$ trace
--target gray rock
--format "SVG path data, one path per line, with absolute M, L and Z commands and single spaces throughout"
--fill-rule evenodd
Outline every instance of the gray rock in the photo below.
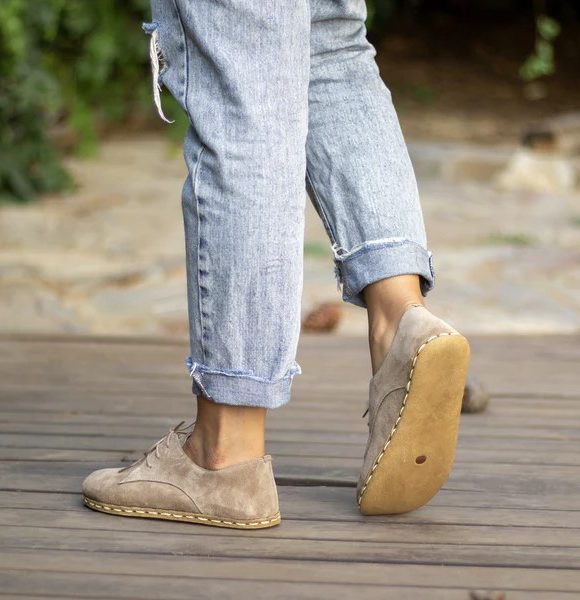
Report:
M 471 375 L 469 375 L 465 388 L 462 404 L 461 413 L 476 413 L 483 412 L 487 407 L 490 400 L 490 396 L 483 383 Z

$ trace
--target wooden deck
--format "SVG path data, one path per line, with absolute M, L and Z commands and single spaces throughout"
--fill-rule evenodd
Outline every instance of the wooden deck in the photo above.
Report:
M 183 361 L 188 349 L 185 341 L 4 336 L 0 338 L 0 597 L 161 599 L 206 598 L 370 598 L 469 600 L 472 590 L 502 590 L 507 600 L 549 600 L 580 597 L 580 337 L 482 337 L 472 339 L 472 370 L 484 380 L 494 395 L 486 414 L 463 416 L 456 467 L 445 487 L 428 506 L 404 516 L 363 518 L 356 511 L 354 486 L 367 434 L 363 414 L 369 372 L 365 340 L 303 335 L 298 359 L 305 373 L 295 379 L 293 401 L 269 417 L 269 451 L 274 455 L 283 519 L 281 527 L 254 532 L 225 530 L 171 522 L 120 518 L 93 512 L 82 506 L 79 491 L 82 478 L 91 470 L 132 460 L 182 418 L 190 418 L 193 402 Z

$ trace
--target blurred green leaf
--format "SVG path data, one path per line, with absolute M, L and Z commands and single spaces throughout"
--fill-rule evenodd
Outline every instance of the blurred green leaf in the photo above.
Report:
M 534 245 L 536 242 L 535 238 L 525 233 L 498 233 L 489 234 L 483 241 L 490 245 L 530 246 Z
M 561 29 L 560 24 L 554 19 L 545 15 L 539 15 L 536 21 L 536 24 L 538 33 L 543 39 L 547 41 L 551 41 L 557 38 L 560 33 Z
M 536 39 L 533 53 L 529 55 L 519 69 L 519 74 L 522 79 L 526 81 L 532 81 L 541 77 L 550 75 L 554 73 L 556 68 L 554 55 L 553 40 L 560 34 L 560 26 L 558 22 L 551 18 L 545 15 L 540 15 L 536 20 Z

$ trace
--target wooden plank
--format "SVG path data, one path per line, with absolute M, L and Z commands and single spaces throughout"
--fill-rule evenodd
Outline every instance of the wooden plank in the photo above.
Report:
M 491 489 L 501 489 L 505 492 L 534 494 L 548 496 L 556 491 L 560 493 L 578 494 L 580 486 L 577 467 L 561 466 L 545 469 L 540 474 L 534 465 L 510 465 L 502 464 L 486 465 L 482 464 L 475 470 L 468 464 L 457 464 L 447 484 L 447 489 L 484 492 Z M 102 468 L 103 464 L 82 462 L 60 462 L 54 461 L 46 464 L 35 461 L 11 461 L 0 465 L 0 476 L 3 481 L 27 489 L 50 490 L 52 485 L 61 485 L 60 491 L 75 491 L 72 487 L 87 471 Z M 285 477 L 308 478 L 313 481 L 333 478 L 351 482 L 357 477 L 360 460 L 349 467 L 342 464 L 343 459 L 330 463 L 331 459 L 301 458 L 297 461 L 283 457 L 279 457 L 274 460 L 278 474 Z M 54 478 L 49 482 L 48 477 Z
M 426 526 L 424 522 L 403 522 L 393 521 L 386 526 L 377 524 L 371 519 L 351 521 L 316 520 L 310 517 L 288 518 L 285 512 L 282 526 L 262 531 L 257 535 L 252 531 L 242 531 L 234 533 L 230 530 L 217 528 L 213 529 L 187 524 L 176 524 L 152 519 L 118 518 L 93 512 L 82 506 L 67 508 L 0 508 L 0 525 L 14 527 L 92 530 L 116 532 L 144 532 L 158 534 L 210 537 L 219 536 L 253 539 L 267 539 L 322 540 L 329 541 L 396 544 L 400 543 L 473 546 L 497 546 L 505 548 L 525 546 L 552 548 L 556 539 L 559 547 L 580 548 L 580 529 L 537 526 L 521 526 L 465 525 L 432 523 Z M 61 533 L 54 531 L 54 538 L 58 537 Z
M 479 525 L 503 527 L 550 527 L 580 529 L 580 513 L 576 500 L 560 496 L 550 497 L 548 502 L 524 495 L 502 495 L 496 500 L 495 495 L 486 497 L 482 495 L 442 490 L 429 504 L 414 512 L 402 515 L 390 516 L 364 517 L 356 509 L 354 489 L 350 488 L 280 486 L 279 490 L 280 502 L 283 518 L 298 520 L 329 521 L 352 521 L 360 523 L 384 524 L 407 523 L 434 525 Z M 6 507 L 50 508 L 71 510 L 75 507 L 86 510 L 81 503 L 79 478 L 73 486 L 74 492 L 65 493 L 59 492 L 59 486 L 46 486 L 50 491 L 37 494 L 31 490 L 22 490 L 22 486 L 0 492 L 0 505 Z M 574 509 L 552 508 L 551 501 L 558 506 L 573 505 Z
M 521 510 L 526 514 L 531 511 L 575 513 L 580 511 L 577 497 L 553 492 L 549 497 L 526 494 L 508 493 L 498 490 L 490 494 L 466 491 L 442 489 L 421 512 L 412 513 L 414 517 L 425 516 L 424 510 L 437 507 L 473 509 L 474 516 L 480 520 L 471 522 L 482 524 L 493 524 L 484 520 L 486 513 L 477 509 L 494 509 L 497 514 L 517 515 Z M 278 490 L 281 500 L 287 510 L 293 510 L 293 505 L 297 502 L 302 512 L 297 516 L 301 518 L 316 518 L 320 513 L 320 507 L 329 501 L 338 511 L 337 518 L 342 519 L 349 517 L 354 495 L 353 487 L 331 488 L 324 486 L 303 486 L 281 485 Z M 72 510 L 76 505 L 84 510 L 79 501 L 80 487 L 73 491 L 61 492 L 53 489 L 49 491 L 20 490 L 14 491 L 8 489 L 0 490 L 0 507 L 36 508 L 40 505 L 47 508 Z M 500 525 L 514 524 L 507 522 L 503 516 Z
M 64 444 L 70 438 L 82 439 L 84 433 L 88 439 L 103 440 L 103 443 L 113 443 L 120 437 L 140 439 L 148 444 L 150 440 L 157 439 L 176 423 L 179 418 L 187 415 L 169 416 L 156 416 L 139 414 L 91 414 L 68 411 L 48 413 L 35 410 L 27 420 L 26 413 L 5 412 L 10 418 L 4 419 L 0 416 L 0 442 L 5 439 L 11 442 L 11 438 L 4 437 L 14 432 L 29 435 L 53 436 L 47 438 Z M 565 451 L 567 445 L 575 449 L 576 445 L 569 441 L 555 428 L 553 434 L 556 439 L 540 439 L 536 432 L 525 428 L 528 433 L 527 437 L 501 436 L 496 435 L 497 426 L 488 426 L 485 417 L 478 415 L 465 415 L 462 419 L 459 443 L 472 449 L 490 449 L 489 436 L 495 436 L 492 448 L 501 450 L 522 449 L 527 451 L 541 448 L 542 453 L 550 450 Z M 353 422 L 351 418 L 350 431 L 337 432 L 334 437 L 331 431 L 319 431 L 321 438 L 307 439 L 303 436 L 295 439 L 285 430 L 281 430 L 274 421 L 270 434 L 271 441 L 292 444 L 332 444 L 365 446 L 367 433 L 366 426 L 359 418 Z M 546 425 L 554 425 L 545 420 Z M 300 431 L 296 431 L 295 435 L 300 435 Z
M 33 413 L 15 403 L 17 396 L 12 397 L 12 405 L 5 404 L 4 409 L 0 415 L 0 422 L 20 422 L 27 421 L 31 423 L 43 422 L 52 423 L 59 422 L 63 419 L 86 424 L 109 423 L 120 419 L 127 423 L 139 425 L 152 425 L 156 422 L 164 422 L 172 419 L 171 415 L 148 413 L 148 406 L 160 400 L 159 395 L 143 395 L 143 403 L 140 411 L 125 413 L 109 413 L 97 402 L 100 397 L 89 389 L 83 403 L 79 403 L 78 392 L 72 393 L 69 388 L 64 387 L 62 391 L 70 401 L 76 403 L 76 410 L 55 410 L 48 404 L 39 404 Z M 486 415 L 553 416 L 567 416 L 575 418 L 580 415 L 580 391 L 577 397 L 562 398 L 546 396 L 540 398 L 528 396 L 495 396 L 486 413 L 471 415 L 463 415 L 464 423 L 479 424 Z M 296 415 L 306 413 L 320 415 L 327 413 L 330 405 L 335 412 L 335 418 L 350 419 L 357 416 L 355 423 L 364 423 L 357 405 L 364 400 L 365 393 L 358 398 L 343 398 L 334 393 L 303 395 L 296 397 L 285 407 L 272 412 L 271 415 L 284 414 L 290 411 Z M 181 391 L 177 402 L 189 401 L 189 410 L 184 412 L 193 412 L 192 400 L 189 390 Z M 121 400 L 126 396 L 112 390 L 111 395 L 112 400 Z M 172 405 L 176 398 L 166 393 L 163 398 Z M 19 397 L 24 400 L 28 397 L 34 397 L 24 390 Z
M 34 444 L 30 445 L 31 438 L 27 435 L 14 436 L 8 446 L 0 445 L 0 460 L 16 461 L 73 461 L 102 462 L 103 466 L 114 466 L 122 461 L 126 463 L 142 457 L 142 452 L 128 449 L 128 442 L 121 438 L 113 438 L 112 443 L 99 438 L 71 437 L 64 442 L 54 436 L 34 436 Z M 540 467 L 565 466 L 580 466 L 580 456 L 573 447 L 561 452 L 545 451 L 540 447 L 529 450 L 481 450 L 459 447 L 455 465 L 466 464 L 474 465 L 487 463 L 513 465 L 534 465 Z M 362 445 L 350 445 L 283 442 L 272 441 L 267 443 L 267 449 L 276 459 L 295 460 L 303 458 L 316 459 L 322 464 L 325 458 L 347 462 L 352 470 L 350 478 L 355 477 L 362 460 Z M 130 446 L 145 448 L 150 446 L 150 440 L 143 439 L 142 443 L 136 442 Z M 96 449 L 79 449 L 80 445 L 85 446 L 89 442 Z M 119 446 L 121 451 L 107 450 Z M 57 447 L 68 444 L 69 448 Z M 0 438 L 0 444 L 6 441 Z
M 54 433 L 43 431 L 41 427 L 17 433 L 0 433 L 0 446 L 5 447 L 24 448 L 33 446 L 38 448 L 112 450 L 121 449 L 127 452 L 136 452 L 148 446 L 170 428 L 165 426 L 152 427 L 150 432 L 137 431 L 116 435 L 103 426 L 98 426 L 99 433 L 79 432 L 72 424 L 67 433 Z M 459 443 L 459 459 L 481 456 L 485 461 L 489 460 L 489 454 L 496 455 L 498 459 L 519 453 L 521 455 L 507 462 L 530 462 L 536 464 L 534 457 L 538 459 L 538 464 L 542 464 L 541 457 L 547 455 L 550 460 L 560 457 L 565 462 L 576 464 L 577 458 L 574 453 L 578 446 L 575 441 L 565 439 L 538 439 L 531 435 L 527 437 L 501 437 L 489 439 L 482 430 L 479 436 L 468 436 L 460 432 Z M 282 454 L 348 457 L 353 458 L 362 456 L 367 436 L 366 432 L 352 432 L 347 436 L 331 435 L 331 432 L 320 432 L 322 436 L 302 435 L 293 430 L 274 430 L 267 433 L 267 439 L 271 447 L 276 446 L 277 451 Z
M 101 462 L 104 464 L 121 464 L 123 461 L 127 463 L 134 456 L 129 457 L 127 453 L 115 451 L 97 450 L 60 449 L 29 447 L 0 447 L 0 461 L 21 461 L 50 462 L 54 461 L 61 462 L 67 461 L 76 462 L 86 461 L 90 463 Z
M 351 541 L 283 538 L 269 538 L 258 535 L 250 540 L 234 532 L 229 535 L 213 535 L 209 527 L 206 534 L 187 535 L 171 533 L 168 528 L 163 534 L 138 531 L 123 532 L 109 525 L 110 530 L 60 529 L 49 527 L 15 527 L 7 525 L 0 530 L 0 541 L 3 548 L 23 548 L 36 550 L 55 549 L 83 552 L 103 552 L 114 551 L 128 553 L 180 554 L 195 557 L 207 556 L 232 558 L 281 559 L 312 561 L 316 560 L 350 562 L 397 563 L 441 564 L 465 566 L 498 566 L 569 569 L 580 569 L 580 552 L 564 545 L 542 546 L 467 544 L 448 544 L 431 541 L 421 543 L 395 542 L 384 543 L 358 540 L 355 554 Z
M 492 393 L 529 393 L 534 395 L 553 394 L 556 389 L 560 395 L 578 395 L 576 367 L 580 358 L 578 336 L 502 336 L 488 337 L 480 336 L 471 338 L 473 350 L 472 370 L 489 383 Z M 154 345 L 139 344 L 138 339 L 131 343 L 112 346 L 110 356 L 102 357 L 102 343 L 66 343 L 18 342 L 7 340 L 0 350 L 4 354 L 12 354 L 10 370 L 13 374 L 13 363 L 19 361 L 25 371 L 36 353 L 41 355 L 40 371 L 30 376 L 40 378 L 41 372 L 49 378 L 48 382 L 63 380 L 61 374 L 51 375 L 57 354 L 62 354 L 68 369 L 67 382 L 99 383 L 99 375 L 110 372 L 120 374 L 114 385 L 127 390 L 140 388 L 139 381 L 145 377 L 148 390 L 155 384 L 155 375 L 165 375 L 168 382 L 178 370 L 168 371 L 162 367 L 163 363 L 174 364 L 176 369 L 183 364 L 185 349 L 181 341 L 175 346 L 165 346 L 156 351 Z M 314 380 L 331 381 L 340 374 L 337 388 L 357 389 L 357 385 L 368 384 L 368 363 L 366 340 L 359 338 L 341 338 L 340 348 L 333 348 L 332 337 L 302 336 L 298 359 L 311 367 L 311 372 L 305 371 L 296 381 L 297 391 L 306 390 Z M 135 351 L 142 355 L 140 362 L 134 360 Z M 0 362 L 0 376 L 4 376 L 5 372 Z M 165 384 L 161 381 L 157 387 L 161 390 Z M 353 378 L 358 384 L 351 388 Z M 323 348 L 325 355 L 319 356 Z
M 347 586 L 352 583 L 385 586 L 416 586 L 419 581 L 426 588 L 461 589 L 497 589 L 510 592 L 508 600 L 512 600 L 512 591 L 578 592 L 580 584 L 580 573 L 574 570 L 473 567 L 387 564 L 315 561 L 310 562 L 282 560 L 220 559 L 199 557 L 193 562 L 189 556 L 176 555 L 172 556 L 143 553 L 126 554 L 115 552 L 89 554 L 54 550 L 47 550 L 35 555 L 28 550 L 13 549 L 9 551 L 1 550 L 2 565 L 20 570 L 29 575 L 34 571 L 43 569 L 45 573 L 63 571 L 70 577 L 72 573 L 130 575 L 148 576 L 151 583 L 157 578 L 153 573 L 161 573 L 167 577 L 196 579 L 201 578 L 220 578 L 237 582 L 242 581 L 336 583 Z
M 285 599 L 290 598 L 312 599 L 327 598 L 347 599 L 361 595 L 365 598 L 383 600 L 386 593 L 394 593 L 399 600 L 463 600 L 467 597 L 465 589 L 427 589 L 423 587 L 397 587 L 390 585 L 373 585 L 357 583 L 327 583 L 272 581 L 210 579 L 187 576 L 176 577 L 158 576 L 153 577 L 147 574 L 132 576 L 124 574 L 99 574 L 95 576 L 73 573 L 14 571 L 2 570 L 0 574 L 0 584 L 7 593 L 17 592 L 19 597 L 21 592 L 42 594 L 51 591 L 61 597 L 89 598 L 93 593 L 100 598 L 111 597 L 127 600 L 137 599 L 146 600 L 170 599 L 181 600 L 189 594 L 200 600 L 220 598 L 228 599 L 249 598 Z M 545 598 L 545 594 L 532 596 L 515 592 L 510 594 L 510 600 Z M 276 564 L 279 570 L 283 565 Z
M 69 386 L 63 386 L 58 392 L 63 394 L 63 400 L 68 400 L 71 405 L 68 410 L 56 410 L 47 404 L 39 404 L 35 413 L 30 415 L 33 422 L 37 422 L 42 415 L 46 415 L 48 422 L 53 422 L 58 415 L 71 418 L 77 417 L 81 423 L 83 416 L 95 423 L 98 418 L 106 419 L 115 417 L 163 420 L 169 416 L 150 411 L 160 400 L 159 394 L 150 394 L 144 391 L 140 411 L 124 413 L 108 411 L 108 403 L 103 406 L 99 405 L 100 395 L 92 390 L 78 390 Z M 509 396 L 494 396 L 493 401 L 484 413 L 472 415 L 462 415 L 467 422 L 480 422 L 489 416 L 559 418 L 563 416 L 578 418 L 580 411 L 580 395 L 575 398 L 561 398 L 544 396 L 540 398 L 528 396 L 515 397 Z M 353 416 L 357 417 L 356 422 L 364 422 L 359 404 L 366 402 L 366 391 L 361 390 L 356 395 L 346 398 L 336 393 L 313 389 L 306 393 L 295 396 L 289 404 L 270 413 L 271 417 L 290 413 L 303 416 L 307 413 L 318 416 L 329 416 L 337 420 L 351 420 Z M 6 416 L 2 415 L 2 422 L 18 422 L 26 419 L 27 411 L 16 403 L 17 398 L 26 401 L 35 399 L 33 393 L 19 386 L 14 386 L 14 393 L 9 393 L 10 384 L 3 384 L 3 390 L 12 404 L 5 406 Z M 168 401 L 173 408 L 180 406 L 185 401 L 189 401 L 189 414 L 194 408 L 193 399 L 187 388 L 186 393 L 178 393 L 176 399 L 173 392 L 164 393 L 161 398 Z M 110 390 L 111 398 L 120 401 L 135 395 L 135 391 L 125 394 Z M 83 403 L 79 403 L 79 393 L 83 394 Z M 328 408 L 332 406 L 333 414 L 328 415 Z
M 22 440 L 37 441 L 38 447 L 52 447 L 67 448 L 78 441 L 81 448 L 86 444 L 97 444 L 93 449 L 114 449 L 120 446 L 125 450 L 138 451 L 144 446 L 148 446 L 167 432 L 169 427 L 161 426 L 144 429 L 126 427 L 119 423 L 116 427 L 97 426 L 93 429 L 65 425 L 59 426 L 51 424 L 44 427 L 9 426 L 5 428 L 18 431 L 5 431 L 0 424 L 0 446 L 22 446 Z M 519 450 L 540 452 L 561 451 L 577 445 L 574 437 L 563 435 L 561 429 L 552 429 L 552 436 L 546 439 L 536 435 L 537 431 L 517 430 L 525 434 L 521 436 L 498 435 L 496 429 L 487 429 L 483 428 L 470 430 L 464 428 L 460 430 L 459 448 L 472 451 Z M 354 452 L 359 455 L 364 447 L 368 433 L 364 430 L 339 431 L 325 430 L 282 428 L 272 426 L 267 433 L 270 443 L 303 444 L 307 447 L 330 445 L 336 447 L 343 447 L 348 454 Z
M 504 412 L 496 402 L 487 413 L 479 415 L 463 415 L 462 420 L 462 430 L 468 435 L 483 428 L 487 429 L 502 430 L 508 428 L 524 427 L 540 431 L 546 429 L 547 425 L 566 431 L 580 425 L 580 411 L 576 412 L 565 411 L 561 414 L 554 412 L 550 414 L 538 413 L 521 414 Z M 325 416 L 325 413 L 336 411 L 336 406 L 329 400 L 325 410 L 302 408 L 298 404 L 282 408 L 269 416 L 269 424 L 274 428 L 298 428 L 303 425 L 311 430 L 354 431 L 367 432 L 367 425 L 358 412 L 351 410 Z M 153 422 L 140 424 L 128 423 L 125 419 L 126 415 L 120 416 L 116 419 L 112 414 L 106 427 L 108 432 L 120 435 L 131 432 L 143 432 L 154 435 L 164 432 L 153 426 L 156 421 L 164 421 L 169 426 L 175 424 L 170 416 L 153 418 Z M 75 426 L 75 431 L 93 434 L 104 434 L 103 427 L 97 427 L 102 424 L 74 420 L 74 413 L 67 417 L 63 416 L 64 422 L 46 422 L 42 429 L 48 433 L 62 433 L 65 427 Z M 20 421 L 0 421 L 0 432 L 36 431 L 41 424 L 37 421 L 27 421 L 23 417 Z M 190 419 L 194 417 L 195 411 L 191 408 L 184 416 Z
M 481 464 L 475 470 L 469 463 L 457 464 L 445 486 L 449 490 L 487 493 L 491 490 L 501 490 L 505 493 L 524 494 L 544 496 L 548 505 L 550 496 L 554 493 L 574 495 L 577 499 L 580 495 L 580 481 L 577 467 L 563 466 L 554 466 L 541 472 L 533 465 Z M 103 464 L 71 461 L 63 462 L 11 461 L 0 464 L 0 477 L 3 489 L 15 489 L 49 491 L 77 491 L 83 476 L 92 470 L 102 468 Z M 297 460 L 278 457 L 274 462 L 278 477 L 303 479 L 313 484 L 337 480 L 342 482 L 355 484 L 358 474 L 359 461 L 349 469 L 338 462 L 329 463 L 331 459 L 301 458 Z
M 461 433 L 462 437 L 481 437 L 483 430 L 489 438 L 502 438 L 509 437 L 562 440 L 580 440 L 580 429 L 574 419 L 551 420 L 538 418 L 536 424 L 525 418 L 508 420 L 502 417 L 482 416 L 476 421 L 476 414 L 462 420 Z M 269 431 L 302 431 L 314 434 L 332 433 L 336 439 L 341 439 L 343 434 L 348 434 L 366 437 L 366 425 L 353 420 L 333 419 L 316 419 L 297 416 L 289 410 L 269 419 Z M 169 427 L 134 426 L 128 427 L 121 422 L 106 428 L 79 424 L 73 432 L 96 435 L 130 435 L 141 434 L 158 438 L 167 431 Z M 31 424 L 21 423 L 5 423 L 0 425 L 0 433 L 36 433 L 39 428 Z M 51 423 L 42 428 L 43 434 L 65 434 L 72 433 L 71 428 L 68 424 Z M 174 425 L 181 419 L 191 419 L 191 413 L 184 412 L 167 421 Z
M 485 442 L 489 445 L 499 444 L 500 447 L 511 440 L 516 444 L 536 443 L 539 447 L 547 442 L 555 445 L 559 443 L 569 443 L 576 444 L 576 438 L 563 434 L 558 429 L 546 430 L 546 437 L 539 436 L 537 431 L 531 432 L 525 428 L 504 430 L 500 436 L 493 430 L 481 432 L 477 435 L 475 431 L 469 435 L 464 429 L 460 433 L 460 443 L 468 444 Z M 283 442 L 309 443 L 313 441 L 320 443 L 336 443 L 338 439 L 343 444 L 353 444 L 364 449 L 367 435 L 364 431 L 346 431 L 342 432 L 324 431 L 309 431 L 301 429 L 283 429 L 270 427 L 267 434 L 270 441 L 275 440 Z M 116 436 L 121 446 L 132 451 L 142 446 L 144 441 L 147 446 L 160 437 L 167 429 L 156 428 L 152 434 L 147 436 L 126 434 L 128 435 Z M 9 434 L 2 434 L 0 442 L 5 439 L 12 443 L 21 438 L 20 433 L 13 437 Z M 115 444 L 114 437 L 107 437 L 104 433 L 94 437 L 106 441 L 111 440 L 111 444 Z M 69 436 L 73 437 L 75 435 L 71 432 L 67 434 L 54 434 L 62 439 Z M 34 431 L 23 432 L 32 438 Z M 75 439 L 79 439 L 83 436 L 77 435 Z M 115 445 L 110 447 L 114 449 Z
M 41 572 L 28 572 L 1 570 L 0 575 L 0 586 L 8 592 L 44 593 L 48 590 L 58 594 L 58 597 L 78 597 L 82 598 L 86 595 L 99 594 L 103 597 L 112 597 L 120 599 L 138 598 L 144 600 L 158 600 L 159 598 L 180 600 L 188 594 L 194 594 L 195 598 L 212 600 L 216 598 L 265 597 L 279 599 L 292 597 L 301 598 L 331 597 L 340 599 L 352 597 L 353 590 L 351 586 L 332 584 L 320 584 L 278 581 L 274 584 L 257 581 L 227 581 L 205 578 L 192 589 L 192 578 L 181 580 L 175 577 L 151 576 L 146 575 L 130 576 L 123 574 L 90 576 L 86 574 Z M 359 590 L 370 598 L 380 598 L 381 592 L 374 587 L 362 585 Z
M 466 590 L 438 588 L 412 587 L 402 587 L 390 586 L 382 586 L 380 590 L 370 586 L 362 586 L 356 593 L 364 592 L 366 598 L 377 598 L 384 600 L 384 594 L 394 595 L 398 600 L 419 600 L 423 598 L 427 600 L 465 600 L 469 597 Z M 577 594 L 561 592 L 513 591 L 510 594 L 510 600 L 577 600 Z M 280 593 L 288 594 L 284 598 L 307 598 L 312 596 L 304 593 L 305 585 L 300 586 L 285 583 Z M 18 600 L 54 600 L 54 595 L 35 594 L 34 596 L 22 595 L 18 593 Z M 86 596 L 84 590 L 80 590 L 73 596 L 85 600 L 102 600 L 102 596 Z M 232 592 L 233 596 L 228 596 L 230 588 L 223 585 L 219 597 L 225 598 L 232 597 L 237 599 L 241 596 Z M 264 597 L 272 598 L 271 583 L 266 589 Z M 13 598 L 12 593 L 4 594 L 0 590 L 0 598 Z M 257 590 L 250 588 L 251 597 L 259 598 L 256 594 Z M 123 600 L 141 600 L 137 597 L 125 596 Z M 181 600 L 183 596 L 177 595 L 176 599 Z M 315 590 L 319 590 L 321 586 L 316 586 Z M 326 593 L 333 593 L 327 588 Z M 313 593 L 318 593 L 318 591 L 309 590 Z M 314 596 L 317 600 L 322 596 Z M 231 587 L 237 589 L 234 583 Z M 298 595 L 300 587 L 302 590 Z
M 534 432 L 523 428 L 502 430 L 501 434 L 496 430 L 479 432 L 462 430 L 460 434 L 460 451 L 465 447 L 469 448 L 472 442 L 479 443 L 484 439 L 493 452 L 493 445 L 498 444 L 499 448 L 511 439 L 517 440 L 525 450 L 526 443 L 536 441 L 536 450 L 540 452 L 544 441 L 553 442 L 561 442 L 567 445 L 578 445 L 579 438 L 574 430 L 550 429 L 548 426 L 545 430 Z M 270 427 L 267 438 L 271 444 L 275 441 L 307 444 L 314 443 L 354 445 L 357 453 L 362 456 L 367 436 L 366 432 L 284 428 Z M 107 449 L 101 447 L 110 444 L 110 449 L 122 448 L 131 452 L 138 452 L 148 447 L 166 433 L 167 429 L 159 429 L 150 435 L 121 434 L 117 435 L 93 434 L 85 434 L 93 438 L 92 442 L 86 441 L 97 446 L 93 449 Z M 41 447 L 61 447 L 66 445 L 64 437 L 78 440 L 81 448 L 85 443 L 82 439 L 85 435 L 72 432 L 51 433 L 41 433 L 30 430 L 16 433 L 0 433 L 0 446 L 23 446 L 22 440 L 28 437 L 31 441 L 37 436 Z M 517 462 L 533 462 L 523 458 Z

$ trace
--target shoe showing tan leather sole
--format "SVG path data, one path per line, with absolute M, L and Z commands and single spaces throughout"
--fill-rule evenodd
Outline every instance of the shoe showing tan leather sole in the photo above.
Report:
M 83 495 L 85 505 L 93 510 L 110 514 L 121 516 L 144 518 L 150 518 L 185 522 L 220 527 L 239 529 L 259 529 L 271 527 L 278 525 L 281 521 L 280 513 L 265 519 L 248 521 L 240 520 L 228 520 L 220 519 L 207 515 L 166 510 L 156 510 L 149 508 L 119 506 L 95 501 Z
M 414 356 L 409 374 L 405 397 L 395 424 L 372 468 L 359 494 L 358 501 L 361 512 L 366 515 L 395 514 L 412 511 L 428 502 L 439 490 L 448 478 L 454 459 L 462 400 L 470 353 L 468 341 L 462 335 L 446 333 L 434 336 L 423 343 Z

